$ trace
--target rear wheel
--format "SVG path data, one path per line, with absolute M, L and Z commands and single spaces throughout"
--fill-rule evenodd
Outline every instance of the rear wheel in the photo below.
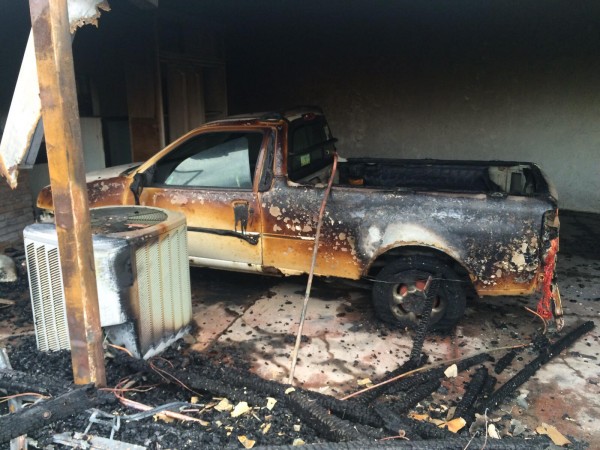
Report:
M 402 327 L 415 328 L 422 316 L 425 302 L 425 295 L 424 290 L 429 277 L 439 279 L 439 287 L 435 295 L 430 320 L 430 329 L 445 331 L 452 329 L 464 313 L 466 304 L 466 295 L 458 276 L 448 264 L 433 256 L 425 255 L 412 255 L 398 258 L 387 264 L 377 276 L 373 288 L 373 299 L 376 315 L 385 322 Z

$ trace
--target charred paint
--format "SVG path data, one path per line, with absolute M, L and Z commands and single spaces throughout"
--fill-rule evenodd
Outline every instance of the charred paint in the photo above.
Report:
M 87 183 L 87 191 L 90 207 L 95 207 L 125 204 L 134 204 L 133 195 L 129 189 L 132 180 L 128 177 L 119 176 L 107 179 L 95 180 Z M 40 209 L 51 210 L 55 210 L 52 191 L 49 185 L 40 191 L 37 200 L 37 205 Z

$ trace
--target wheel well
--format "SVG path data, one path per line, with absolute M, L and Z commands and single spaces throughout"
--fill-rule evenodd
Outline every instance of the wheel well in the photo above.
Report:
M 367 275 L 371 279 L 375 278 L 384 266 L 390 261 L 400 257 L 417 255 L 426 256 L 433 256 L 448 264 L 465 284 L 465 292 L 468 298 L 476 298 L 477 296 L 468 272 L 465 267 L 449 255 L 435 248 L 418 246 L 400 246 L 392 249 L 378 256 L 375 261 L 371 264 Z

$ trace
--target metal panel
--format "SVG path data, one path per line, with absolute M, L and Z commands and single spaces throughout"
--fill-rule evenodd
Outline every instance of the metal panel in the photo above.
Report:
M 162 345 L 173 340 L 191 320 L 191 297 L 185 225 L 181 225 L 136 249 L 136 263 L 139 309 L 140 313 L 138 324 L 138 335 L 142 356 L 153 352 Z
M 38 348 L 43 351 L 70 349 L 69 335 L 59 258 L 57 245 L 52 246 L 42 242 L 34 242 L 27 239 L 25 241 L 27 263 L 30 282 L 30 290 L 36 339 Z

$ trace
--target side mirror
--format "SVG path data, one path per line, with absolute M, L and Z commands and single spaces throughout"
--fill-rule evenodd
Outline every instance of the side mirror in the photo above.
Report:
M 143 187 L 144 175 L 140 173 L 136 173 L 133 178 L 133 180 L 130 186 L 130 190 L 131 190 L 134 196 L 136 206 L 140 204 L 139 199 L 139 197 Z
M 139 172 L 134 175 L 133 180 L 130 186 L 130 190 L 131 190 L 134 196 L 136 205 L 139 205 L 139 198 L 142 191 L 145 186 L 150 185 L 154 177 L 156 166 L 157 165 L 153 165 L 144 172 Z

